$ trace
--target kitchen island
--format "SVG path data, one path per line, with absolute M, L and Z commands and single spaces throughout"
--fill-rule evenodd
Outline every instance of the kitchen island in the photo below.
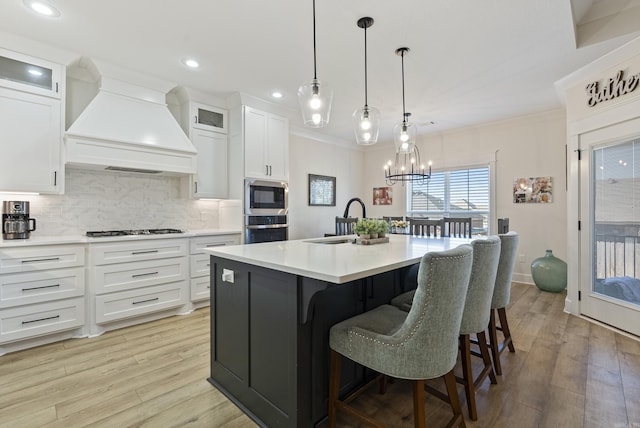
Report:
M 389 243 L 373 245 L 354 245 L 355 236 L 348 236 L 275 242 L 212 248 L 206 250 L 211 256 L 211 382 L 260 425 L 271 427 L 312 427 L 327 416 L 329 352 L 329 328 L 336 323 L 389 302 L 391 298 L 407 290 L 404 279 L 407 271 L 427 252 L 446 250 L 471 241 L 467 239 L 442 238 L 436 239 L 392 234 Z M 365 368 L 345 360 L 341 385 L 341 393 L 353 389 L 371 375 Z

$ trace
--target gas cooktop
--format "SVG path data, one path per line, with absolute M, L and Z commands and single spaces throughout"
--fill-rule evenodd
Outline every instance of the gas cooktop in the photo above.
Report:
M 148 229 L 126 230 L 93 231 L 87 231 L 86 234 L 87 237 L 112 237 L 116 236 L 139 235 L 159 235 L 164 234 L 185 233 L 181 230 L 177 229 L 164 228 L 166 229 Z

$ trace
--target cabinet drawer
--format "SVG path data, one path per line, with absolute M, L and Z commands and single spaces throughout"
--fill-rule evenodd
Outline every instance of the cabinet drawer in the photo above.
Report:
M 176 257 L 172 258 L 143 261 L 101 266 L 95 266 L 92 270 L 92 281 L 96 294 L 102 294 L 116 291 L 120 291 L 184 280 L 188 278 L 188 259 L 185 257 Z
M 139 241 L 128 243 L 99 244 L 91 246 L 92 264 L 97 265 L 130 262 L 142 260 L 149 260 L 180 256 L 185 256 L 187 253 L 187 239 L 168 239 L 162 240 Z
M 205 276 L 207 277 L 202 277 L 191 279 L 190 284 L 191 301 L 197 301 L 211 298 L 210 297 L 210 281 L 209 276 Z
M 229 245 L 235 245 L 240 244 L 240 234 L 231 234 L 227 235 L 205 236 L 201 237 L 191 238 L 190 243 L 190 254 L 196 254 L 201 253 L 202 249 L 220 246 Z
M 29 271 L 51 269 L 74 267 L 84 265 L 84 247 L 80 246 L 50 246 L 42 247 L 8 248 L 0 251 L 0 274 L 9 273 L 25 272 Z
M 43 302 L 81 296 L 84 295 L 84 268 L 75 268 L 71 269 L 61 269 L 44 272 L 20 273 L 0 276 L 0 308 L 5 308 L 20 305 Z
M 197 254 L 195 255 L 191 255 L 190 271 L 190 275 L 192 278 L 197 277 L 206 276 L 208 277 L 210 273 L 210 255 L 206 254 Z
M 53 333 L 84 326 L 84 298 L 75 298 L 8 309 L 0 310 L 0 343 L 4 343 Z
M 168 309 L 184 305 L 187 301 L 187 281 L 178 282 L 129 291 L 114 293 L 106 295 L 96 296 L 96 323 L 99 324 L 159 311 Z

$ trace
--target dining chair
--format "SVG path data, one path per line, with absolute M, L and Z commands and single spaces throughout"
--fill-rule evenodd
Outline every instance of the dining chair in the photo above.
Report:
M 459 343 L 463 376 L 455 379 L 464 386 L 468 410 L 470 418 L 475 421 L 478 417 L 475 396 L 475 391 L 488 375 L 492 384 L 496 384 L 497 380 L 493 369 L 485 332 L 489 323 L 492 300 L 500 255 L 501 241 L 498 236 L 491 236 L 486 239 L 479 239 L 472 242 L 473 254 L 473 261 L 470 278 L 460 330 Z M 472 354 L 482 358 L 483 366 L 479 374 L 474 379 L 471 358 Z M 470 337 L 472 333 L 476 335 L 480 353 L 472 352 L 470 346 Z
M 471 238 L 472 226 L 472 222 L 471 217 L 465 218 L 456 218 L 444 217 L 444 229 L 445 231 L 443 236 L 452 237 Z
M 411 234 L 417 236 L 438 237 L 438 235 L 443 236 L 444 224 L 442 219 L 430 219 L 414 218 L 410 218 L 409 223 Z
M 473 258 L 473 249 L 466 244 L 447 251 L 426 253 L 421 259 L 418 275 L 418 286 L 410 311 L 406 312 L 390 305 L 384 305 L 336 324 L 330 328 L 330 368 L 328 426 L 332 428 L 336 426 L 337 410 L 344 411 L 370 425 L 381 426 L 369 416 L 349 405 L 364 389 L 376 383 L 376 379 L 342 399 L 339 398 L 342 356 L 386 376 L 414 381 L 413 392 L 414 426 L 425 427 L 425 411 L 424 402 L 425 380 L 444 377 L 448 398 L 453 414 L 448 426 L 465 426 L 459 399 L 453 370 L 457 359 L 458 339 L 465 301 L 459 297 L 466 295 Z
M 354 227 L 358 220 L 358 218 L 354 218 L 350 217 L 346 218 L 336 216 L 335 223 L 335 227 L 336 235 L 350 235 L 354 233 Z
M 501 249 L 494 290 L 492 298 L 489 322 L 489 347 L 491 351 L 495 372 L 498 375 L 502 375 L 500 356 L 507 346 L 510 352 L 516 352 L 507 320 L 506 308 L 510 300 L 510 294 L 513 270 L 515 265 L 516 256 L 519 240 L 519 234 L 513 230 L 507 233 L 498 235 L 501 241 Z M 503 336 L 503 340 L 499 343 L 497 333 L 500 330 Z M 500 322 L 499 327 L 496 323 L 496 312 Z

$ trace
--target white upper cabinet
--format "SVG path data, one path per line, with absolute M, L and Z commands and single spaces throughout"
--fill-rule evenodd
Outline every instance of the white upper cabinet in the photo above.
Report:
M 190 103 L 191 109 L 191 119 L 193 128 L 203 130 L 216 132 L 226 134 L 228 130 L 227 119 L 228 114 L 226 109 L 218 108 L 195 102 Z
M 185 101 L 181 107 L 181 126 L 198 152 L 197 159 L 196 173 L 184 179 L 188 197 L 198 199 L 202 198 L 223 199 L 228 198 L 228 150 L 227 121 L 228 113 L 226 109 L 216 107 L 192 101 Z
M 245 177 L 260 178 L 288 181 L 288 119 L 279 115 L 244 106 L 244 145 L 245 167 Z
M 62 92 L 63 66 L 47 61 L 30 57 L 22 54 L 10 51 L 4 49 L 0 49 L 0 85 L 4 87 L 60 99 L 62 98 Z
M 63 90 L 64 86 L 59 79 L 64 76 L 64 67 L 43 61 L 29 58 L 23 55 L 0 49 L 0 139 L 3 149 L 0 158 L 0 191 L 50 193 L 62 193 L 64 174 L 61 161 L 61 146 L 64 127 Z

